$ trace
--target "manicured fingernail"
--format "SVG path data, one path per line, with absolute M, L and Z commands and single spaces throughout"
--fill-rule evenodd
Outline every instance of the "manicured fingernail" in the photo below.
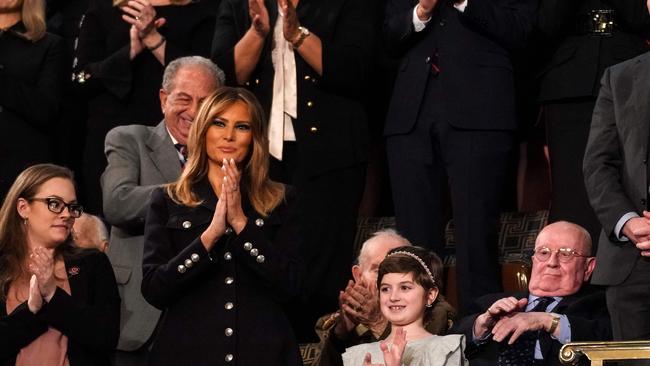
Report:
M 234 166 L 234 160 L 232 157 L 230 160 L 230 164 L 233 164 Z

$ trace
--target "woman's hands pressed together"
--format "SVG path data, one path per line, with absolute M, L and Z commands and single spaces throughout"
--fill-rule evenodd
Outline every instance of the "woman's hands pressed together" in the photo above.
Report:
M 165 18 L 156 18 L 156 12 L 149 0 L 130 0 L 121 8 L 124 13 L 121 18 L 126 22 L 131 25 L 130 32 L 130 59 L 135 58 L 139 53 L 143 51 L 145 47 L 151 50 L 157 49 L 164 41 L 164 37 L 158 32 L 158 28 L 162 27 L 167 22 Z
M 36 313 L 41 308 L 44 300 L 49 302 L 54 294 L 57 286 L 54 274 L 54 249 L 50 249 L 36 246 L 30 255 L 30 262 L 28 266 L 29 270 L 32 274 L 30 281 L 30 287 L 28 301 L 28 306 L 31 312 Z
M 228 160 L 224 158 L 222 165 L 223 177 L 220 194 L 212 220 L 209 226 L 201 236 L 201 240 L 207 251 L 211 250 L 220 237 L 225 233 L 227 226 L 230 226 L 238 234 L 243 230 L 247 222 L 247 218 L 244 213 L 241 204 L 241 192 L 239 188 L 241 175 L 233 159 Z

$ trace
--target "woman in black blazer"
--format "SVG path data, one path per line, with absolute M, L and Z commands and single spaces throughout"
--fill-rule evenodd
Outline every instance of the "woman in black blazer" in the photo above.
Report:
M 74 220 L 82 214 L 83 208 L 77 203 L 72 173 L 69 169 L 51 164 L 33 165 L 21 173 L 12 186 L 0 210 L 0 365 L 80 366 L 109 365 L 109 352 L 116 346 L 119 334 L 120 299 L 112 269 L 106 256 L 99 251 L 76 248 L 72 244 L 70 236 Z
M 46 32 L 44 0 L 0 1 L 0 135 L 2 139 L 0 146 L 0 200 L 5 195 L 16 176 L 24 169 L 32 164 L 52 161 L 52 145 L 51 135 L 58 127 L 56 123 L 61 99 L 63 81 L 62 76 L 64 57 L 64 44 L 58 36 Z
M 303 301 L 291 313 L 301 342 L 316 338 L 313 327 L 317 318 L 338 308 L 338 293 L 345 285 L 353 258 L 353 247 L 358 209 L 365 181 L 365 163 L 367 159 L 368 135 L 365 113 L 361 103 L 369 70 L 373 39 L 372 8 L 367 0 L 248 0 L 223 0 L 217 19 L 212 47 L 212 59 L 225 70 L 228 85 L 245 85 L 258 97 L 270 120 L 270 126 L 279 125 L 279 129 L 270 128 L 270 135 L 279 135 L 278 139 L 271 139 L 271 177 L 295 186 L 299 195 L 300 223 L 304 243 L 300 251 L 310 272 L 306 274 Z
M 243 89 L 223 87 L 205 99 L 191 128 L 188 141 L 189 157 L 183 173 L 177 182 L 154 191 L 145 227 L 142 292 L 147 301 L 165 312 L 149 359 L 151 365 L 212 365 L 219 364 L 256 365 L 300 365 L 301 361 L 297 345 L 282 306 L 297 294 L 300 284 L 300 262 L 297 255 L 298 241 L 290 194 L 283 185 L 268 179 L 268 154 L 263 113 L 259 104 L 251 93 Z

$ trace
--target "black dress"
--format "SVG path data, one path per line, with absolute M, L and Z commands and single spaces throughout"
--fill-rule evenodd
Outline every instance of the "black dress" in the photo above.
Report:
M 306 266 L 310 270 L 306 274 L 303 301 L 292 309 L 291 317 L 300 341 L 315 341 L 313 328 L 317 318 L 338 308 L 338 292 L 346 285 L 353 256 L 353 244 L 356 231 L 356 220 L 364 184 L 369 138 L 365 112 L 360 101 L 370 67 L 373 36 L 372 20 L 366 0 L 300 0 L 296 11 L 301 24 L 319 37 L 322 43 L 322 77 L 295 51 L 297 100 L 297 117 L 293 124 L 297 142 L 284 142 L 283 161 L 272 159 L 271 172 L 273 179 L 295 186 L 299 193 L 300 226 L 304 241 L 300 251 Z M 222 2 L 215 30 L 212 57 L 225 70 L 227 83 L 236 84 L 234 73 L 234 47 L 249 29 L 251 22 L 246 1 L 226 0 Z M 258 97 L 268 116 L 271 107 L 274 75 L 271 55 L 273 36 L 269 33 L 256 68 L 246 86 Z M 265 4 L 272 25 L 277 19 L 277 1 L 266 0 Z
M 146 222 L 143 267 L 142 291 L 146 300 L 164 312 L 149 359 L 150 365 L 209 365 L 226 364 L 251 366 L 264 365 L 290 366 L 302 364 L 298 347 L 282 306 L 297 294 L 300 286 L 301 266 L 297 253 L 299 243 L 290 196 L 265 219 L 256 213 L 243 197 L 243 208 L 249 222 L 238 235 L 232 233 L 224 235 L 208 253 L 200 242 L 200 235 L 208 226 L 214 214 L 217 198 L 208 181 L 204 179 L 196 185 L 194 191 L 203 203 L 194 208 L 175 204 L 161 188 L 154 191 Z
M 34 43 L 18 33 L 25 31 L 24 25 L 20 22 L 5 31 L 0 31 L 0 135 L 2 139 L 0 146 L 0 199 L 1 201 L 18 174 L 27 167 L 36 163 L 51 162 L 50 135 L 55 130 L 63 81 L 62 76 L 64 57 L 64 44 L 58 36 L 48 34 Z
M 160 122 L 162 116 L 158 92 L 161 86 L 164 66 L 146 49 L 133 60 L 129 60 L 129 24 L 122 20 L 122 10 L 112 6 L 112 0 L 91 0 L 87 14 L 82 18 L 76 58 L 73 62 L 75 78 L 89 98 L 83 181 L 85 204 L 89 212 L 101 212 L 101 193 L 99 178 L 106 165 L 103 149 L 105 135 L 112 128 L 121 125 L 137 123 L 152 126 Z M 208 56 L 219 0 L 205 0 L 192 2 L 183 6 L 155 6 L 157 17 L 164 17 L 167 23 L 158 30 L 167 40 L 165 47 L 165 65 L 177 58 L 190 55 Z

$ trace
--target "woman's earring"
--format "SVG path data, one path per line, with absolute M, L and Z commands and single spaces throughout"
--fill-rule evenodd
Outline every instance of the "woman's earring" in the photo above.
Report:
M 431 308 L 433 305 L 433 303 L 427 303 L 426 306 L 427 308 Z

